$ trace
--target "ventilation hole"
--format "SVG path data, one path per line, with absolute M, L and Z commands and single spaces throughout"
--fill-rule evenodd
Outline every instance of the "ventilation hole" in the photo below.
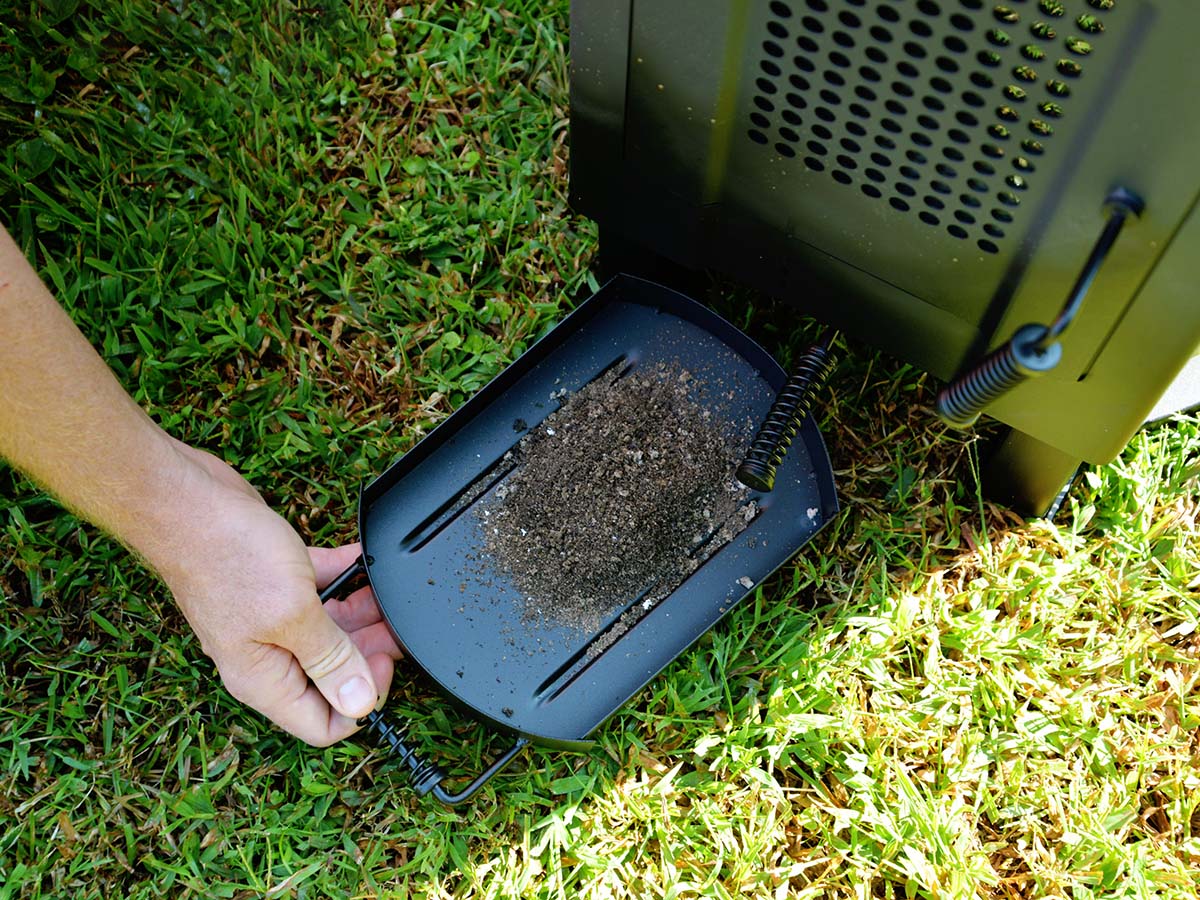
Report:
M 919 72 L 917 68 L 907 61 L 899 61 L 896 67 L 899 72 L 903 75 L 910 78 L 915 78 L 919 77 Z
M 981 201 L 972 195 L 968 194 L 962 194 L 959 198 L 960 202 L 967 207 L 978 208 L 981 206 Z
M 1088 0 L 1088 4 L 1094 8 L 1101 10 L 1110 10 L 1114 8 L 1115 4 L 1115 0 Z
M 788 31 L 783 25 L 775 21 L 770 21 L 767 26 L 768 31 L 774 36 L 781 39 L 784 39 L 788 37 Z
M 881 182 L 885 181 L 885 177 L 884 173 L 874 168 L 868 168 L 864 170 L 864 174 L 873 181 L 877 182 Z
M 877 42 L 885 44 L 890 43 L 893 39 L 891 32 L 887 29 L 878 25 L 870 27 L 869 33 Z
M 1023 172 L 1031 172 L 1035 170 L 1035 167 L 1032 162 L 1025 157 L 1016 157 L 1013 161 L 1014 168 L 1015 168 Z
M 845 125 L 846 130 L 855 135 L 861 137 L 866 135 L 866 130 L 860 123 L 853 121 L 847 121 Z
M 981 145 L 981 149 L 984 154 L 994 159 L 1003 157 L 1005 150 L 1001 147 L 994 144 L 985 143 Z
M 963 100 L 969 105 L 977 108 L 985 105 L 985 101 L 983 97 L 972 91 L 966 91 L 961 94 Z
M 1039 61 L 1045 58 L 1045 51 L 1040 47 L 1033 44 L 1026 44 L 1021 49 L 1022 56 L 1032 61 Z
M 970 143 L 970 137 L 963 131 L 957 128 L 948 130 L 948 136 L 954 141 L 958 143 L 965 144 Z
M 997 193 L 997 199 L 1006 206 L 1015 207 L 1020 204 L 1020 199 L 1014 193 L 1007 191 L 1002 191 Z
M 890 150 L 895 149 L 896 145 L 892 139 L 883 135 L 875 136 L 875 142 L 879 147 Z
M 814 53 L 818 51 L 818 46 L 816 42 L 807 36 L 802 36 L 797 39 L 798 46 L 803 50 L 809 53 Z
M 792 14 L 790 7 L 778 0 L 774 0 L 770 4 L 770 9 L 773 14 L 780 18 L 790 18 Z
M 883 167 L 889 167 L 891 164 L 891 159 L 884 154 L 877 152 L 873 152 L 870 156 L 871 160 L 876 163 L 876 165 Z
M 878 199 L 882 197 L 882 192 L 875 186 L 871 184 L 863 184 L 860 188 L 863 194 L 874 199 Z
M 828 6 L 825 0 L 807 0 L 807 4 L 811 10 L 819 12 L 825 12 L 828 10 Z
M 976 219 L 974 215 L 964 210 L 956 210 L 953 216 L 960 222 L 964 224 L 972 225 L 976 223 Z
M 931 138 L 921 132 L 914 132 L 909 136 L 915 145 L 928 148 L 934 143 Z
M 1041 155 L 1044 151 L 1044 145 L 1039 141 L 1032 139 L 1026 139 L 1021 142 L 1021 146 L 1024 151 L 1032 155 Z
M 823 140 L 830 140 L 832 137 L 832 131 L 823 125 L 816 124 L 812 126 L 812 132 L 818 137 Z
M 939 217 L 928 211 L 921 211 L 918 216 L 922 221 L 931 226 L 938 226 L 940 223 Z
M 842 147 L 845 150 L 852 153 L 857 153 L 861 151 L 861 145 L 857 142 L 849 138 L 844 138 L 839 142 Z
M 801 24 L 809 31 L 815 34 L 820 34 L 824 32 L 824 24 L 818 19 L 811 16 L 806 16 L 801 20 Z
M 915 180 L 919 180 L 921 176 L 919 171 L 910 166 L 905 165 L 900 167 L 898 170 L 903 177 Z
M 763 42 L 763 48 L 768 55 L 778 58 L 783 56 L 784 52 L 782 48 L 773 41 L 768 40 Z
M 1040 0 L 1039 7 L 1044 14 L 1054 17 L 1062 17 L 1065 13 L 1065 5 L 1059 0 Z
M 957 177 L 957 170 L 950 166 L 944 163 L 938 163 L 935 167 L 935 171 L 944 177 L 949 178 L 953 178 Z
M 1056 30 L 1048 23 L 1043 21 L 1039 21 L 1031 25 L 1030 31 L 1035 37 L 1045 40 L 1053 40 L 1056 36 Z
M 1039 104 L 1038 108 L 1041 113 L 1052 118 L 1061 118 L 1063 114 L 1063 109 L 1062 105 L 1051 101 L 1047 101 Z
M 919 151 L 915 150 L 910 150 L 906 152 L 906 157 L 911 161 L 919 165 L 927 163 L 927 157 Z
M 990 126 L 987 130 L 989 135 L 995 139 L 1000 140 L 1006 140 L 1010 138 L 1010 132 L 1006 126 L 997 123 Z
M 1016 110 L 1009 106 L 1001 106 L 996 108 L 995 113 L 998 118 L 1004 121 L 1013 122 L 1019 121 L 1020 117 Z
M 897 182 L 895 188 L 898 193 L 910 198 L 915 196 L 916 192 L 915 188 L 910 184 L 903 182 Z
M 993 68 L 999 66 L 1002 62 L 1001 56 L 996 52 L 988 50 L 982 50 L 977 55 L 977 59 L 982 65 Z
M 829 89 L 823 89 L 819 92 L 819 96 L 827 103 L 832 106 L 840 105 L 841 99 L 837 93 Z
M 1075 20 L 1080 29 L 1088 33 L 1093 34 L 1103 33 L 1105 27 L 1101 19 L 1095 15 L 1087 14 L 1082 14 Z
M 853 170 L 857 168 L 857 162 L 850 156 L 842 154 L 842 155 L 837 156 L 837 163 L 846 169 Z
M 931 188 L 936 192 L 945 195 L 952 193 L 952 189 L 944 182 L 940 180 L 935 180 L 930 183 Z M 926 198 L 930 200 L 935 198 Z M 942 208 L 942 206 L 938 206 L 937 208 Z
M 930 85 L 936 90 L 941 93 L 947 94 L 952 92 L 953 88 L 950 82 L 943 78 L 939 77 L 930 78 Z
M 875 47 L 869 47 L 865 52 L 867 57 L 874 62 L 881 64 L 885 64 L 888 60 L 887 55 L 881 50 Z
M 829 60 L 835 65 L 841 68 L 847 68 L 851 65 L 849 58 L 838 51 L 832 51 L 829 55 Z
M 781 143 L 776 143 L 775 148 L 778 153 L 782 156 L 790 158 L 795 157 L 796 153 L 792 146 L 788 144 L 780 142 Z
M 1039 78 L 1036 70 L 1029 66 L 1022 65 L 1014 68 L 1012 72 L 1013 76 L 1020 81 L 1029 82 L 1036 82 Z
M 1008 33 L 1000 29 L 992 29 L 987 34 L 987 38 L 994 46 L 1005 47 L 1011 43 L 1011 38 Z
M 1006 24 L 1016 24 L 1020 17 L 1018 12 L 1010 7 L 1002 6 L 996 6 L 994 9 L 994 16 L 997 21 Z
M 857 103 L 852 103 L 848 108 L 851 113 L 857 117 L 866 119 L 871 117 L 868 109 L 862 105 Z
M 816 107 L 814 112 L 818 119 L 820 119 L 825 122 L 833 122 L 837 119 L 832 111 L 824 107 Z
M 826 82 L 836 87 L 843 87 L 845 84 L 845 79 L 838 73 L 834 71 L 826 71 L 823 76 Z
M 815 65 L 809 58 L 802 56 L 793 57 L 793 64 L 799 69 L 806 72 L 811 72 L 815 71 Z
M 799 134 L 792 129 L 785 127 L 781 127 L 779 130 L 780 135 L 786 140 L 793 143 L 798 143 L 800 139 Z
M 809 169 L 816 172 L 822 172 L 826 166 L 818 159 L 810 156 L 805 158 L 803 161 L 805 166 Z
M 793 74 L 789 76 L 789 82 L 791 85 L 799 90 L 804 91 L 810 90 L 811 86 L 810 82 L 805 78 L 798 74 Z
M 760 62 L 760 68 L 768 75 L 776 77 L 781 74 L 781 70 L 779 66 L 768 60 L 764 60 Z
M 977 242 L 977 246 L 982 250 L 990 254 L 997 254 L 999 250 L 998 246 L 989 240 L 985 239 L 981 239 Z
M 998 221 L 1005 223 L 1010 223 L 1014 220 L 1012 214 L 1005 210 L 997 208 L 991 211 L 992 217 Z
M 1078 77 L 1082 71 L 1082 67 L 1078 62 L 1068 59 L 1060 59 L 1056 65 L 1057 71 L 1062 75 L 1073 78 Z
M 810 152 L 819 156 L 824 156 L 828 153 L 826 147 L 818 141 L 810 140 L 806 145 Z
M 759 144 L 764 145 L 768 143 L 768 139 L 766 135 L 756 129 L 750 129 L 747 133 L 751 140 Z
M 947 227 L 947 232 L 954 237 L 961 239 L 967 238 L 968 234 L 966 230 L 960 226 L 955 224 L 952 224 Z
M 971 17 L 963 14 L 953 14 L 949 20 L 951 25 L 960 31 L 969 32 L 974 30 L 975 24 Z
M 1048 92 L 1055 96 L 1062 97 L 1066 97 L 1070 95 L 1070 88 L 1065 82 L 1055 79 L 1050 79 L 1047 83 L 1047 88 Z
M 1008 185 L 1014 189 L 1017 190 L 1023 191 L 1028 189 L 1028 182 L 1024 177 L 1018 174 L 1011 174 L 1004 179 Z
M 842 31 L 835 31 L 833 34 L 833 38 L 834 42 L 843 47 L 849 49 L 855 47 L 855 42 L 851 36 Z
M 995 167 L 983 160 L 978 160 L 973 165 L 975 171 L 986 176 L 994 175 L 996 171 Z
M 1048 123 L 1040 119 L 1033 119 L 1030 123 L 1030 130 L 1036 134 L 1043 136 L 1049 136 L 1053 134 L 1053 127 Z
M 926 114 L 922 114 L 917 116 L 917 123 L 923 128 L 930 131 L 936 131 L 939 129 L 939 125 L 936 119 Z
M 1003 238 L 1005 234 L 1004 230 L 992 223 L 987 223 L 983 226 L 983 230 L 989 235 L 998 239 Z
M 981 72 L 976 72 L 971 75 L 971 81 L 974 85 L 983 89 L 989 89 L 993 87 L 995 83 L 993 79 L 988 74 Z
M 1075 36 L 1067 37 L 1066 44 L 1068 50 L 1076 55 L 1085 56 L 1092 52 L 1092 45 L 1087 41 L 1081 38 Z
M 940 56 L 935 59 L 935 63 L 940 70 L 947 73 L 954 73 L 958 71 L 960 67 L 956 61 L 948 57 Z
M 914 93 L 913 89 L 908 85 L 902 82 L 893 82 L 892 87 L 893 91 L 898 94 L 905 97 L 912 97 Z
M 885 6 L 880 6 L 877 12 L 880 18 L 892 23 L 897 23 L 900 19 L 900 14 L 893 8 Z
M 986 193 L 988 189 L 987 183 L 980 179 L 972 177 L 968 179 L 967 184 L 970 189 L 982 193 Z
M 915 35 L 923 39 L 929 39 L 932 35 L 932 29 L 928 24 L 923 21 L 917 20 L 909 23 L 909 30 Z
M 797 109 L 805 109 L 808 105 L 803 96 L 795 93 L 787 93 L 785 97 L 786 102 L 791 106 Z
M 926 57 L 927 51 L 918 43 L 910 41 L 904 44 L 903 48 L 908 55 L 916 59 L 922 59 Z
M 844 11 L 838 14 L 838 18 L 847 28 L 857 28 L 861 26 L 861 20 L 853 13 L 849 11 Z
M 1006 98 L 1015 102 L 1023 102 L 1027 96 L 1027 91 L 1023 88 L 1017 85 L 1010 84 L 1005 86 L 1003 93 Z
M 918 0 L 917 7 L 920 12 L 929 16 L 940 16 L 941 10 L 937 3 L 932 0 Z
M 858 73 L 867 81 L 878 82 L 881 80 L 881 76 L 879 72 L 873 68 L 868 66 L 861 66 Z
M 965 110 L 962 110 L 956 113 L 955 117 L 958 122 L 968 127 L 973 127 L 979 125 L 979 120 L 975 115 L 970 112 Z
M 778 89 L 774 83 L 767 79 L 761 77 L 756 80 L 757 87 L 766 94 L 775 94 Z
M 943 40 L 943 44 L 947 50 L 956 53 L 963 53 L 967 51 L 968 47 L 967 43 L 960 38 L 954 35 L 949 35 Z
M 768 128 L 770 124 L 769 120 L 766 116 L 759 112 L 752 112 L 750 115 L 751 122 L 756 126 L 760 128 Z
M 850 175 L 840 170 L 834 170 L 831 174 L 834 180 L 844 185 L 848 185 L 852 183 L 853 180 Z
M 899 197 L 892 197 L 889 201 L 890 205 L 895 209 L 902 212 L 906 212 L 910 210 L 910 207 L 908 203 Z
M 880 123 L 885 130 L 898 135 L 902 130 L 902 128 L 895 120 L 888 118 L 883 118 Z
M 961 151 L 954 147 L 945 147 L 942 152 L 945 157 L 955 162 L 965 162 L 965 156 Z
M 798 126 L 802 124 L 802 118 L 791 109 L 784 109 L 781 113 L 783 120 L 789 124 Z
M 775 107 L 773 103 L 764 97 L 760 96 L 754 96 L 754 104 L 761 110 L 765 112 L 770 112 L 774 111 Z

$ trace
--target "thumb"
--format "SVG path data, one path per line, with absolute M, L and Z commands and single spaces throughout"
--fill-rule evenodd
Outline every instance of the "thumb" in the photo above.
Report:
M 287 647 L 323 696 L 338 713 L 349 718 L 359 718 L 374 710 L 379 699 L 379 693 L 369 665 L 350 637 L 329 616 L 314 596 L 312 604 L 305 604 L 304 613 L 294 621 Z

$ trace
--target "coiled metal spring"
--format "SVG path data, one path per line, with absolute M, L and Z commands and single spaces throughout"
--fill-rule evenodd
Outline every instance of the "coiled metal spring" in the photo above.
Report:
M 400 727 L 389 723 L 381 712 L 375 711 L 368 714 L 363 720 L 369 729 L 379 737 L 380 743 L 389 746 L 400 762 L 409 768 L 412 787 L 421 796 L 426 795 L 445 779 L 445 775 L 434 763 L 424 760 L 416 749 L 406 745 L 407 733 Z
M 736 474 L 741 483 L 755 490 L 768 492 L 773 489 L 776 472 L 804 419 L 809 413 L 816 393 L 832 371 L 833 358 L 828 344 L 818 344 L 809 347 L 802 353 L 792 374 L 778 394 Z
M 1001 396 L 1030 377 L 1048 371 L 1057 365 L 1062 355 L 1061 344 L 1056 342 L 1045 347 L 1041 346 L 1049 331 L 1045 325 L 1029 324 L 1021 328 L 1011 339 L 942 390 L 936 400 L 937 413 L 949 424 L 964 428 L 974 424 L 984 409 Z

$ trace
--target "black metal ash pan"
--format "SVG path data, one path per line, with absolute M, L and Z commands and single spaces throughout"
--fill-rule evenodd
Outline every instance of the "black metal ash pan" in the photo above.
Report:
M 346 596 L 365 576 L 387 623 L 406 656 L 453 702 L 482 723 L 515 739 L 513 747 L 463 790 L 451 794 L 442 785 L 445 775 L 408 745 L 404 732 L 376 713 L 369 724 L 412 771 L 414 788 L 451 804 L 466 800 L 529 742 L 565 749 L 587 748 L 590 733 L 803 546 L 838 510 L 831 468 L 821 435 L 810 417 L 804 423 L 768 494 L 751 494 L 757 513 L 747 527 L 652 605 L 635 596 L 591 632 L 524 616 L 516 588 L 490 561 L 475 508 L 500 487 L 511 470 L 505 454 L 558 407 L 560 399 L 618 365 L 629 370 L 661 363 L 682 365 L 699 381 L 720 386 L 723 400 L 713 411 L 738 423 L 762 421 L 786 375 L 766 351 L 713 312 L 674 291 L 631 277 L 618 275 L 362 491 L 358 510 L 363 556 L 324 591 L 323 598 Z M 644 612 L 631 627 L 629 611 Z

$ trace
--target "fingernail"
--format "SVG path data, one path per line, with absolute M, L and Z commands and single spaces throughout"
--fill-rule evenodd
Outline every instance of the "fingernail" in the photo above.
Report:
M 377 698 L 376 692 L 363 676 L 356 676 L 341 686 L 338 693 L 339 699 L 345 711 L 353 715 L 361 714 L 373 708 Z

